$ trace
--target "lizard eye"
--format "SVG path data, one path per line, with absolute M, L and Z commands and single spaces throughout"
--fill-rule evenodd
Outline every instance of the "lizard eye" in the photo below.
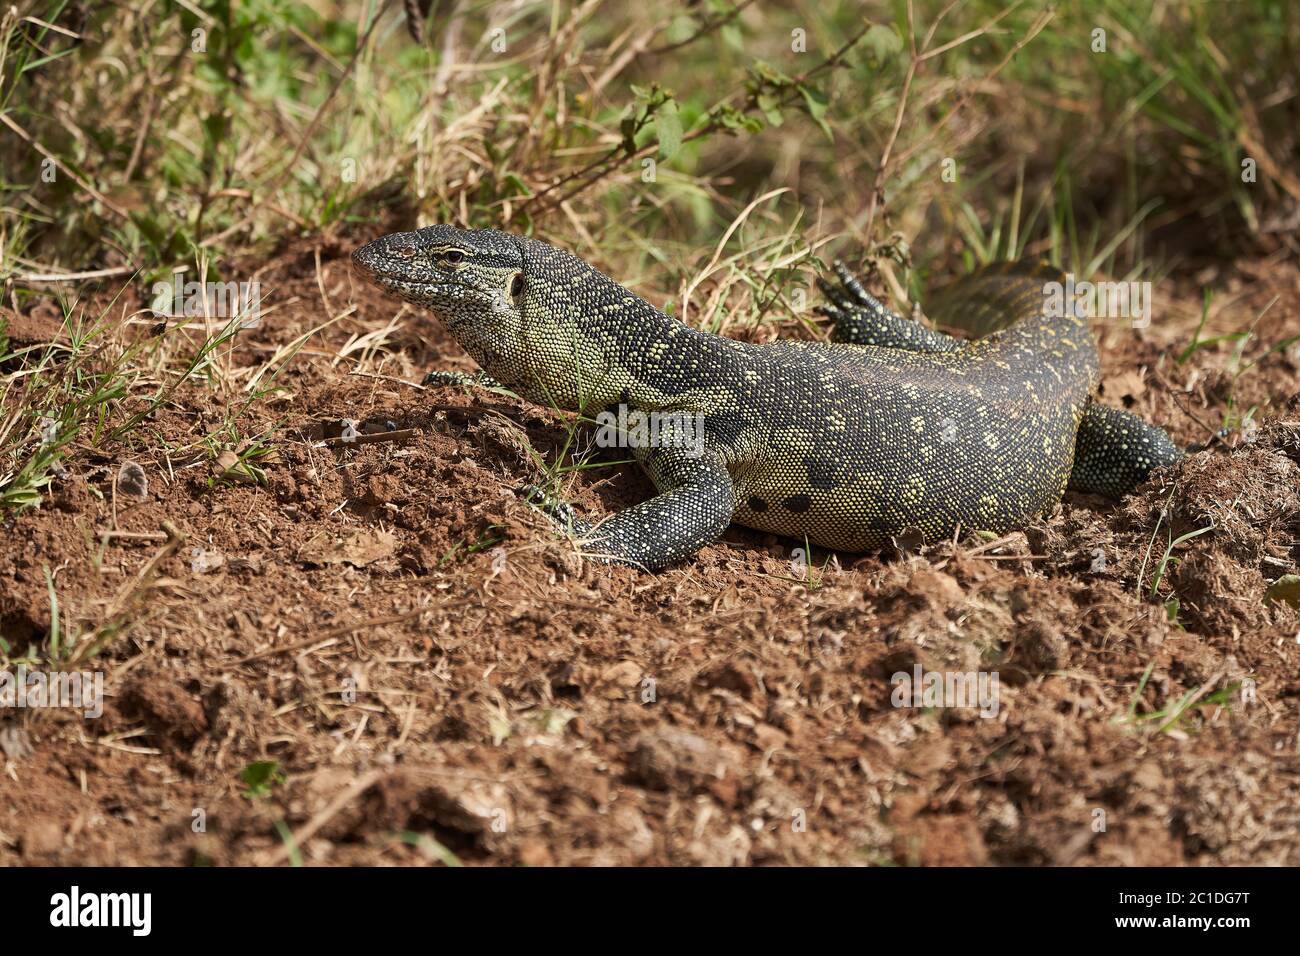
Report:
M 448 263 L 454 265 L 461 263 L 465 259 L 465 254 L 460 250 L 453 249 L 446 252 L 443 256 L 443 260 Z
M 524 278 L 522 273 L 515 273 L 510 284 L 509 291 L 512 298 L 518 298 L 522 293 L 524 289 Z

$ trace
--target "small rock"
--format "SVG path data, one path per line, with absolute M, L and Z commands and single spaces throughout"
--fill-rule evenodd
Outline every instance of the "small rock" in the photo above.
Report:
M 538 839 L 526 839 L 521 844 L 518 852 L 519 862 L 523 865 L 533 867 L 545 867 L 554 865 L 554 860 L 547 845 Z
M 148 479 L 143 467 L 133 460 L 127 460 L 122 462 L 117 475 L 116 488 L 119 495 L 140 499 L 145 499 L 148 495 Z
M 204 574 L 218 569 L 225 564 L 225 557 L 218 551 L 209 551 L 199 548 L 192 548 L 191 553 L 191 569 L 194 574 Z
M 629 758 L 629 768 L 634 776 L 650 787 L 666 790 L 676 787 L 697 788 L 706 787 L 736 774 L 737 758 L 730 752 L 691 732 L 675 728 L 666 728 L 639 735 Z
M 62 825 L 52 819 L 37 819 L 32 822 L 22 837 L 22 851 L 25 858 L 46 856 L 56 853 L 63 848 L 64 832 Z

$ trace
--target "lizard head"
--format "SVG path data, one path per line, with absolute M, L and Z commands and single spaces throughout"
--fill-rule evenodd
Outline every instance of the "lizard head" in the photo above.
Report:
M 525 284 L 523 251 L 517 238 L 494 230 L 464 230 L 445 225 L 436 225 L 415 231 L 388 234 L 354 251 L 353 261 L 371 281 L 411 302 L 427 308 L 439 315 L 453 332 L 467 323 L 484 323 L 494 315 L 520 314 Z
M 610 400 L 629 384 L 629 375 L 610 357 L 645 350 L 637 331 L 659 330 L 673 323 L 650 305 L 566 251 L 533 239 L 490 230 L 465 230 L 444 224 L 393 234 L 375 240 L 353 252 L 354 264 L 375 284 L 438 315 L 455 338 L 486 372 L 532 401 L 572 409 Z
M 447 225 L 434 225 L 419 230 L 385 235 L 357 249 L 352 256 L 354 263 L 370 281 L 406 300 L 436 313 L 449 331 L 481 367 L 507 385 L 515 385 L 527 374 L 523 322 L 527 282 L 523 241 L 518 237 L 492 230 L 466 230 Z

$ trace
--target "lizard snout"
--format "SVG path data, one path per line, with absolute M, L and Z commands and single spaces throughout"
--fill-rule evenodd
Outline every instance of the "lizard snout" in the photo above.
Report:
M 351 257 L 353 265 L 368 277 L 373 276 L 376 271 L 377 257 L 376 242 L 372 242 L 355 249 Z

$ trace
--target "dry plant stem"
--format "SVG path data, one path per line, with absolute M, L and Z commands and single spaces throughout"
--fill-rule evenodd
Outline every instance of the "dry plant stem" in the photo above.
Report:
M 316 635 L 316 636 L 281 647 L 272 648 L 240 658 L 216 669 L 220 671 L 229 671 L 255 661 L 291 653 L 301 650 L 323 646 L 332 642 L 333 638 L 326 635 Z
M 360 434 L 350 439 L 337 437 L 324 440 L 321 445 L 332 448 L 383 442 L 398 441 L 418 437 L 422 432 L 418 429 L 402 429 L 392 431 Z
M 956 5 L 952 2 L 942 11 L 928 30 L 919 53 L 916 44 L 913 2 L 908 0 L 909 39 L 911 55 L 893 125 L 878 167 L 871 191 L 862 234 L 870 238 L 878 207 L 883 197 L 883 189 L 892 155 L 904 118 L 911 88 L 919 64 L 986 34 L 1000 21 L 1019 7 L 1019 3 L 1009 6 L 980 27 L 934 49 L 927 49 L 940 23 Z M 1041 31 L 1053 14 L 1048 10 L 1037 20 L 1028 33 L 983 81 L 987 82 L 994 78 L 1021 48 Z M 958 101 L 953 108 L 934 126 L 935 130 L 941 128 L 972 96 L 968 91 Z M 914 151 L 914 147 L 904 154 L 904 159 Z
M 105 542 L 111 539 L 121 539 L 147 541 L 165 541 L 169 538 L 165 532 L 133 532 L 108 529 L 96 529 L 96 534 Z
M 563 177 L 556 182 L 535 194 L 520 205 L 519 211 L 530 211 L 533 216 L 541 216 L 552 211 L 595 184 L 621 166 L 655 152 L 659 147 L 658 142 L 652 142 L 628 154 L 621 145 L 615 147 L 603 156 L 584 167 Z M 792 85 L 797 86 L 838 64 L 868 31 L 869 26 L 861 29 L 829 57 L 813 68 L 795 78 Z M 683 145 L 717 131 L 721 123 L 713 120 L 681 137 Z M 577 185 L 533 213 L 532 206 L 553 192 L 576 181 Z M 740 109 L 743 112 L 754 107 L 757 101 L 757 94 L 751 94 Z M 795 96 L 789 96 L 781 105 L 787 105 Z
M 56 273 L 22 274 L 13 277 L 15 281 L 30 283 L 50 283 L 112 277 L 132 274 L 137 270 L 130 266 L 118 267 L 72 273 Z
M 376 27 L 391 7 L 393 0 L 384 0 L 383 4 L 375 14 L 348 62 L 344 72 L 336 79 L 324 101 L 320 105 L 289 159 L 270 179 L 265 186 L 264 194 L 270 194 L 282 182 L 283 178 L 293 167 L 301 156 L 315 131 L 342 85 L 351 75 L 360 56 L 367 47 Z
M 275 866 L 289 857 L 293 850 L 299 848 L 315 834 L 350 802 L 370 787 L 383 775 L 384 771 L 372 770 L 363 775 L 342 790 L 319 812 L 304 826 L 276 849 L 265 854 L 257 861 L 259 866 Z
M 0 120 L 15 133 L 59 169 L 65 173 L 84 190 L 108 209 L 123 219 L 129 219 L 129 214 L 121 207 L 106 197 L 29 135 L 23 128 L 18 125 L 4 112 L 0 112 Z

